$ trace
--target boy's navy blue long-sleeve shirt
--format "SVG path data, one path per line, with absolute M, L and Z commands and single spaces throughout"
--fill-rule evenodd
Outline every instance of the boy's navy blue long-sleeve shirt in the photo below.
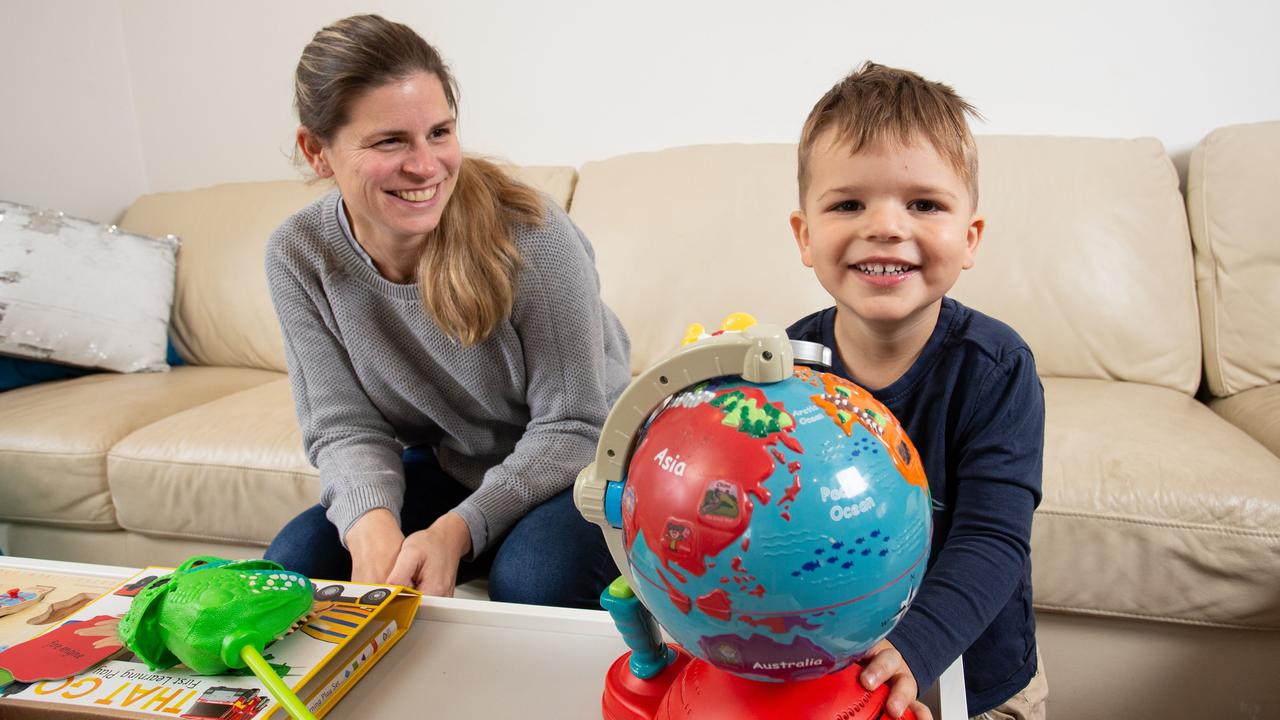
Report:
M 1044 428 L 1044 397 L 1030 349 L 1011 327 L 948 298 L 943 298 L 937 325 L 919 357 L 901 378 L 871 394 L 886 406 L 904 426 L 923 463 L 934 504 L 934 527 L 928 571 L 914 602 L 888 637 L 904 658 L 922 690 L 930 687 L 950 662 L 963 653 L 969 714 L 974 716 L 997 706 L 1024 688 L 1036 671 L 1035 619 L 1032 604 L 1030 545 L 1032 513 L 1040 501 Z M 821 343 L 834 351 L 832 372 L 858 383 L 856 372 L 844 366 L 835 344 L 835 307 L 806 316 L 787 329 L 790 338 Z

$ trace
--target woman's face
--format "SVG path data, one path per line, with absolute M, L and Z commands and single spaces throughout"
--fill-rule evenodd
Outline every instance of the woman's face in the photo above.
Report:
M 319 144 L 318 153 L 305 153 L 318 175 L 335 177 L 358 239 L 363 243 L 415 243 L 439 224 L 442 213 L 455 187 L 462 154 L 457 135 L 455 119 L 438 76 L 424 72 L 375 87 L 354 99 L 349 108 L 349 119 L 327 144 Z

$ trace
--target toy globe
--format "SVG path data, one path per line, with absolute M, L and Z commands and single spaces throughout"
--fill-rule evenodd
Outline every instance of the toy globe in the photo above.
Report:
M 595 503 L 588 497 L 578 499 L 585 515 L 601 524 L 633 594 L 683 648 L 711 668 L 759 683 L 803 685 L 851 666 L 891 630 L 913 599 L 925 572 L 931 537 L 931 500 L 918 455 L 897 420 L 863 388 L 819 369 L 792 363 L 796 348 L 777 327 L 759 326 L 693 343 L 636 380 L 620 400 L 606 424 L 597 461 L 580 476 L 576 494 L 590 496 L 592 481 L 602 488 L 603 518 L 594 518 L 585 507 Z M 654 717 L 646 712 L 611 714 L 606 691 L 606 717 Z M 632 657 L 631 669 L 644 677 L 643 658 Z M 667 396 L 652 412 L 654 396 Z
M 810 679 L 847 666 L 883 638 L 908 606 L 924 574 L 930 539 L 930 497 L 915 451 L 895 419 L 864 390 L 833 375 L 801 367 L 786 381 L 764 385 L 733 378 L 705 382 L 676 395 L 647 425 L 630 461 L 622 498 L 622 533 L 634 592 L 668 632 L 689 651 L 720 669 L 755 679 L 777 681 Z

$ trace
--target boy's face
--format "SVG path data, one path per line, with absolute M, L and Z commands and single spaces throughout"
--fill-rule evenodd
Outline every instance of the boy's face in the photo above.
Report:
M 810 154 L 808 185 L 800 210 L 792 213 L 791 224 L 805 265 L 813 268 L 820 283 L 833 296 L 841 313 L 851 313 L 869 325 L 886 332 L 915 322 L 936 311 L 943 295 L 953 286 L 961 270 L 972 267 L 985 223 L 975 213 L 966 183 L 928 141 L 920 138 L 905 146 L 891 144 L 864 148 L 851 156 L 846 144 L 833 144 L 831 132 L 818 137 Z

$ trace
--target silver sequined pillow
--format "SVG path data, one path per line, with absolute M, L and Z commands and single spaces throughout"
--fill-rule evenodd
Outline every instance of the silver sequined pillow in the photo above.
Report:
M 159 240 L 55 212 L 0 201 L 0 354 L 122 372 L 166 371 L 167 332 L 173 299 L 179 241 L 173 235 Z

